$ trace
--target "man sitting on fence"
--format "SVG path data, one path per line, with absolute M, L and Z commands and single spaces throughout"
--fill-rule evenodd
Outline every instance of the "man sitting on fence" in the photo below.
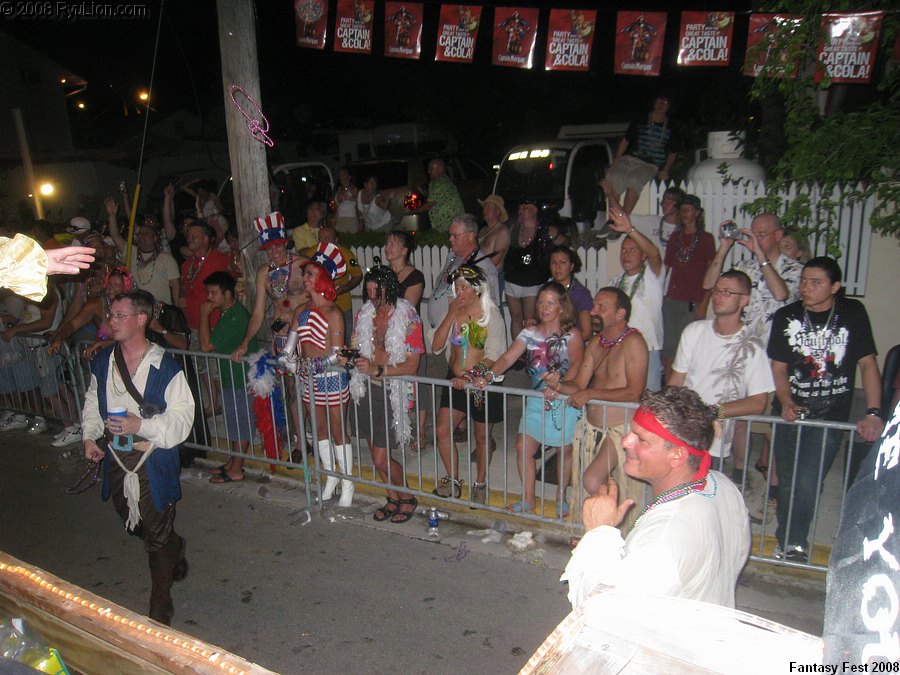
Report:
M 714 438 L 715 411 L 688 388 L 668 387 L 661 392 L 644 394 L 623 444 L 627 453 L 623 469 L 631 477 L 649 484 L 653 498 L 641 512 L 626 539 L 616 527 L 635 503 L 630 498 L 618 503 L 618 485 L 612 477 L 597 495 L 585 501 L 582 513 L 586 533 L 574 551 L 561 580 L 569 582 L 569 601 L 577 609 L 599 584 L 648 595 L 660 595 L 704 601 L 734 607 L 736 581 L 748 557 L 750 545 L 749 517 L 738 489 L 723 474 L 710 470 L 711 460 L 708 450 Z
M 576 504 L 581 501 L 580 487 L 582 483 L 586 492 L 592 495 L 605 485 L 609 475 L 617 476 L 625 494 L 637 501 L 643 490 L 642 486 L 622 472 L 623 459 L 621 441 L 625 433 L 626 409 L 595 404 L 587 405 L 588 400 L 636 402 L 645 388 L 647 376 L 648 352 L 646 344 L 639 331 L 628 326 L 631 309 L 630 299 L 621 289 L 606 286 L 596 294 L 591 314 L 596 329 L 594 337 L 589 341 L 578 373 L 557 384 L 553 379 L 559 375 L 546 376 L 545 396 L 552 399 L 559 393 L 569 395 L 568 404 L 577 408 L 587 407 L 586 413 L 576 425 L 573 443 L 573 499 Z M 586 466 L 583 476 L 580 467 Z

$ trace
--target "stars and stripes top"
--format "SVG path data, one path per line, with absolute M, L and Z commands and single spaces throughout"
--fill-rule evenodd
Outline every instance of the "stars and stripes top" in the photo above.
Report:
M 328 322 L 318 309 L 309 309 L 302 312 L 299 318 L 299 325 L 297 329 L 300 345 L 308 343 L 320 349 L 326 349 L 326 338 L 328 330 Z

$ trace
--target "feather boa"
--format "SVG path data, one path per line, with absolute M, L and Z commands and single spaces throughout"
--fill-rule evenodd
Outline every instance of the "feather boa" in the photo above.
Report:
M 408 301 L 399 298 L 389 321 L 385 341 L 385 348 L 388 354 L 387 365 L 395 366 L 406 361 L 406 338 L 409 319 L 416 311 Z M 385 381 L 391 405 L 394 428 L 400 447 L 407 445 L 411 438 L 411 424 L 407 414 L 406 405 L 412 390 L 412 383 L 391 379 Z M 357 348 L 362 356 L 370 360 L 374 357 L 374 321 L 376 310 L 374 304 L 366 302 L 358 313 L 356 327 Z M 354 401 L 358 402 L 365 397 L 367 390 L 367 377 L 354 370 L 351 377 L 350 390 Z
M 277 386 L 278 377 L 275 368 L 275 361 L 272 355 L 263 350 L 249 357 L 248 384 L 254 398 L 252 404 L 257 428 L 262 438 L 266 454 L 269 458 L 278 459 L 281 453 L 281 439 L 286 423 L 280 390 Z M 271 464 L 270 468 L 274 472 L 275 466 Z

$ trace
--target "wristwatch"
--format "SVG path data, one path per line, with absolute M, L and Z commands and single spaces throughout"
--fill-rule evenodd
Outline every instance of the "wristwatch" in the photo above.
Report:
M 375 376 L 377 377 L 381 377 L 384 373 L 385 368 L 384 365 L 379 365 L 376 370 Z
M 881 409 L 877 407 L 874 407 L 866 409 L 865 414 L 867 416 L 875 416 L 880 418 L 882 414 Z

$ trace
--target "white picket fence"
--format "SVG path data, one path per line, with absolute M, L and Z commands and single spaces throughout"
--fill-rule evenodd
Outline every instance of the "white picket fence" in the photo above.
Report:
M 704 181 L 700 182 L 648 184 L 650 215 L 657 215 L 662 194 L 669 186 L 678 187 L 701 198 L 705 213 L 707 230 L 715 234 L 718 224 L 727 219 L 733 220 L 741 227 L 749 227 L 752 218 L 741 210 L 742 205 L 765 195 L 765 186 L 761 183 L 726 184 Z M 841 258 L 839 262 L 843 272 L 845 289 L 848 295 L 865 296 L 871 229 L 868 221 L 874 205 L 874 197 L 843 208 L 839 212 Z M 608 250 L 581 247 L 576 250 L 583 263 L 582 271 L 576 276 L 593 294 L 609 281 Z M 437 277 L 449 253 L 449 246 L 423 246 L 413 253 L 413 265 L 424 273 L 426 284 L 423 299 L 429 298 Z M 385 260 L 382 247 L 364 247 L 355 250 L 360 266 L 364 269 L 374 264 L 375 255 Z M 725 270 L 739 260 L 749 257 L 749 250 L 742 246 L 734 246 L 725 262 Z M 782 194 L 784 202 L 788 203 L 802 192 L 810 192 L 809 188 L 793 186 Z M 809 242 L 814 255 L 826 255 L 824 237 L 818 237 Z M 361 285 L 352 291 L 355 308 L 361 303 L 363 289 Z M 818 188 L 813 188 L 813 218 L 817 217 L 815 206 L 819 199 Z M 836 201 L 840 195 L 836 192 L 831 198 Z
M 718 224 L 727 219 L 733 220 L 741 227 L 749 227 L 752 218 L 741 210 L 742 205 L 765 195 L 765 183 L 722 184 L 717 182 L 703 181 L 672 184 L 651 182 L 648 188 L 651 212 L 657 213 L 662 193 L 670 187 L 679 187 L 688 193 L 700 196 L 705 212 L 707 230 L 715 234 Z M 848 295 L 865 296 L 871 231 L 869 220 L 874 207 L 874 196 L 864 201 L 845 206 L 838 211 L 839 244 L 842 255 L 838 261 L 843 271 L 843 284 Z M 822 198 L 819 187 L 808 187 L 792 184 L 790 188 L 782 192 L 782 200 L 786 204 L 792 201 L 800 194 L 810 193 L 813 213 L 810 221 L 814 222 L 820 217 L 816 206 Z M 742 246 L 734 246 L 725 262 L 725 270 L 739 260 L 750 256 L 749 250 Z M 809 243 L 813 255 L 827 255 L 824 237 L 813 237 Z M 837 203 L 841 192 L 836 189 L 829 198 Z

